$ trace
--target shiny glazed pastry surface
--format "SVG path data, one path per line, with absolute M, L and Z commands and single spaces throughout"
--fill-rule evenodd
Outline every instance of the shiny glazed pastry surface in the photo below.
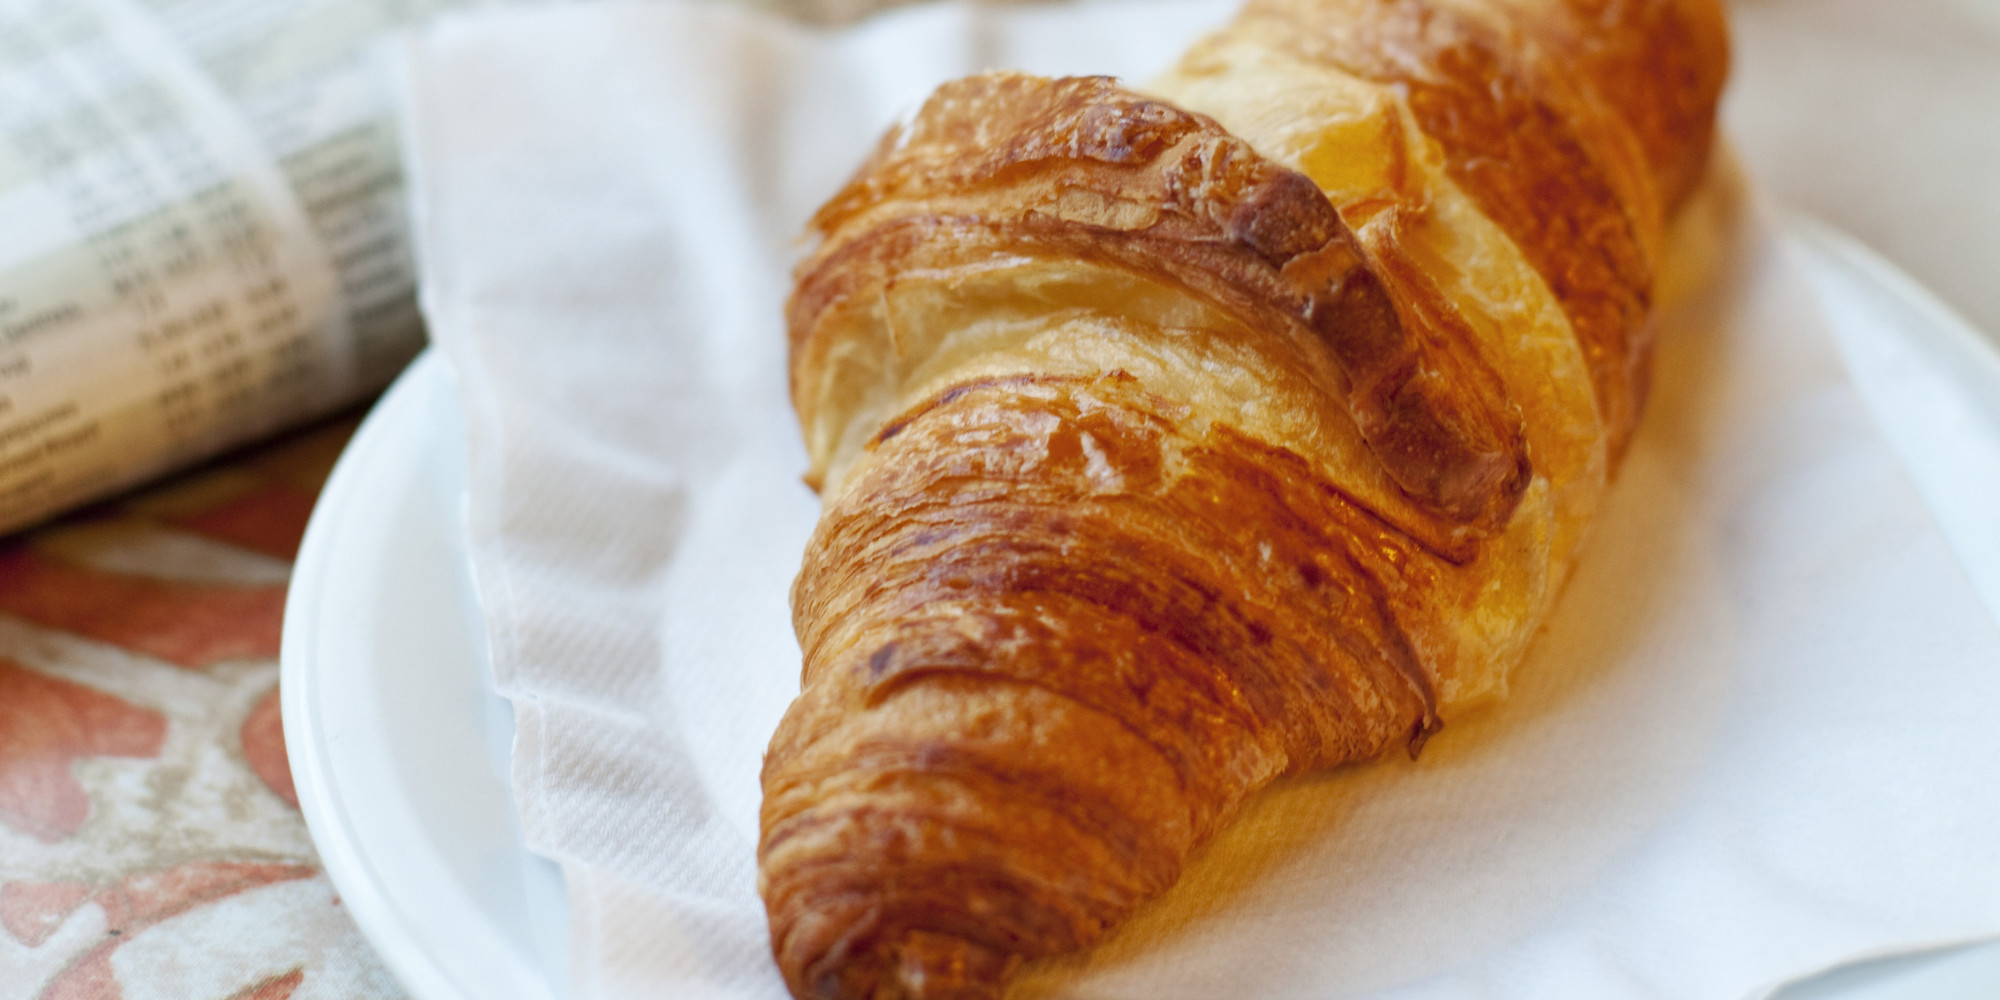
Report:
M 1644 399 L 1650 301 L 1667 218 L 1701 175 L 1727 56 L 1720 11 L 1708 0 L 1256 0 L 1143 95 L 1107 79 L 994 74 L 945 84 L 820 212 L 789 310 L 793 396 L 825 508 L 793 593 L 805 683 L 765 761 L 760 874 L 778 965 L 798 998 L 994 998 L 1023 960 L 1084 948 L 1176 879 L 1189 854 L 1271 778 L 1420 747 L 1455 712 L 1500 692 L 1564 581 Z

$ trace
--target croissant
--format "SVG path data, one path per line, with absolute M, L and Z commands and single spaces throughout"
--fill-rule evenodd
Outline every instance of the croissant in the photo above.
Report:
M 1084 948 L 1176 880 L 1186 860 L 1253 792 L 1278 777 L 1420 748 L 1446 719 L 1497 693 L 1556 599 L 1644 401 L 1653 277 L 1670 213 L 1702 176 L 1727 59 L 1724 19 L 1714 0 L 1254 0 L 1142 95 L 1108 79 L 991 74 L 944 84 L 818 213 L 788 312 L 793 398 L 824 507 L 792 593 L 804 686 L 773 738 L 764 767 L 760 875 L 778 968 L 796 998 L 996 999 L 1022 961 Z

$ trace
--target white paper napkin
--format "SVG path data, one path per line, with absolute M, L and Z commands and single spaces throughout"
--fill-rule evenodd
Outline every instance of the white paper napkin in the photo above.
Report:
M 1669 324 L 1651 408 L 1583 565 L 1505 705 L 1449 725 L 1423 755 L 1290 782 L 1259 798 L 1164 897 L 1090 955 L 1029 969 L 1015 996 L 1059 998 L 1732 998 L 1846 959 L 2000 934 L 2000 726 L 2000 630 L 1988 619 L 1841 370 L 1803 282 L 1762 242 L 1749 247 L 1729 288 Z M 449 19 L 411 45 L 412 170 L 426 311 L 462 382 L 471 437 L 471 546 L 500 688 L 518 709 L 514 783 L 529 846 L 561 863 L 570 884 L 575 997 L 782 998 L 754 885 L 758 764 L 798 677 L 785 594 L 817 511 L 784 395 L 782 304 L 803 218 L 842 181 L 886 124 L 941 79 L 991 66 L 1148 76 L 1229 5 L 1154 0 L 1053 9 L 951 6 L 904 10 L 843 33 L 819 35 L 720 7 L 602 5 Z

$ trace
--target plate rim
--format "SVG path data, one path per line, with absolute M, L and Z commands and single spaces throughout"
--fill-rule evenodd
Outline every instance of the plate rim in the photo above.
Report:
M 293 569 L 284 608 L 280 660 L 280 707 L 285 745 L 301 811 L 323 868 L 360 931 L 404 990 L 419 1000 L 548 1000 L 553 994 L 550 965 L 534 952 L 505 948 L 506 935 L 476 903 L 453 892 L 427 894 L 422 914 L 411 907 L 411 891 L 399 892 L 378 866 L 377 847 L 356 825 L 357 810 L 381 809 L 384 796 L 343 787 L 336 763 L 344 754 L 334 740 L 319 687 L 327 668 L 327 610 L 335 595 L 329 590 L 342 562 L 342 542 L 384 531 L 382 512 L 368 507 L 371 490 L 396 463 L 439 448 L 440 424 L 421 418 L 441 393 L 457 405 L 447 366 L 435 348 L 429 348 L 410 364 L 372 408 L 338 458 L 312 511 Z M 492 963 L 500 979 L 520 986 L 503 998 L 467 982 L 464 948 L 437 948 L 437 933 L 462 942 L 477 940 L 476 960 Z M 456 620 L 445 620 L 439 627 L 458 628 Z M 345 751 L 351 767 L 355 751 Z M 451 546 L 462 551 L 462 537 Z

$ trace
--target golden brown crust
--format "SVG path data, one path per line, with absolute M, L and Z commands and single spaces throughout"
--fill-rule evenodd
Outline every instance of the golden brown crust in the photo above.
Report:
M 1644 339 L 1654 266 L 1666 207 L 1636 150 L 1637 134 L 1608 108 L 1557 63 L 1570 52 L 1556 47 L 1547 4 L 1464 4 L 1403 0 L 1252 0 L 1232 30 L 1357 77 L 1403 88 L 1417 125 L 1442 148 L 1449 174 L 1522 250 L 1562 303 L 1590 365 L 1598 398 L 1616 453 L 1635 423 L 1648 345 Z M 1620 93 L 1649 92 L 1637 82 Z
M 1646 317 L 1664 218 L 1704 158 L 1723 56 L 1719 15 L 1708 0 L 1257 0 L 1159 84 L 1173 104 L 1094 78 L 1053 80 L 1003 73 L 946 84 L 813 220 L 819 238 L 789 306 L 794 398 L 826 508 L 792 596 L 805 680 L 766 757 L 760 879 L 781 972 L 800 998 L 997 998 L 1021 961 L 1084 947 L 1176 879 L 1189 853 L 1272 777 L 1418 747 L 1453 711 L 1498 691 L 1554 599 L 1643 397 Z
M 1047 81 L 1018 75 L 988 75 L 945 84 L 905 133 L 894 134 L 867 169 L 814 218 L 830 243 L 802 268 L 790 313 L 796 376 L 839 329 L 843 306 L 872 304 L 871 296 L 905 272 L 926 269 L 937 255 L 959 260 L 979 252 L 1102 261 L 1207 298 L 1263 335 L 1288 338 L 1279 348 L 1320 377 L 1323 391 L 1346 401 L 1354 422 L 1395 482 L 1430 515 L 1489 529 L 1505 520 L 1530 476 L 1524 444 L 1493 375 L 1463 343 L 1464 329 L 1411 268 L 1401 269 L 1402 294 L 1393 296 L 1338 213 L 1308 178 L 1266 160 L 1206 118 L 1122 91 L 1107 77 Z M 803 416 L 815 403 L 796 380 L 793 389 Z
M 1708 162 L 1713 136 L 1715 103 L 1726 76 L 1729 56 L 1722 10 L 1713 3 L 1689 0 L 1544 0 L 1518 4 L 1548 40 L 1547 46 L 1575 65 L 1591 86 L 1635 133 L 1665 204 L 1673 207 L 1688 199 Z
M 1079 948 L 1175 878 L 1187 852 L 1271 775 L 1373 756 L 1389 745 L 1417 746 L 1436 725 L 1435 698 L 1378 575 L 1412 554 L 1408 540 L 1305 471 L 1303 459 L 1218 426 L 1191 428 L 1185 409 L 1146 394 L 1129 375 L 1094 380 L 1022 378 L 954 388 L 880 445 L 820 523 L 794 594 L 808 687 L 774 743 L 766 773 L 765 885 L 780 960 L 797 995 L 898 996 L 873 983 L 902 962 L 908 933 L 950 934 L 991 952 L 1035 956 Z M 990 718 L 973 711 L 938 725 L 935 707 L 914 711 L 905 699 L 937 694 L 940 683 L 957 683 L 961 709 L 977 695 L 1033 693 L 1045 739 L 1017 731 L 986 737 Z M 862 885 L 877 884 L 894 872 L 867 930 L 823 919 Z M 833 993 L 814 992 L 825 975 L 849 980 Z M 979 907 L 964 907 L 968 879 L 979 881 Z M 899 725 L 879 736 L 883 716 Z

